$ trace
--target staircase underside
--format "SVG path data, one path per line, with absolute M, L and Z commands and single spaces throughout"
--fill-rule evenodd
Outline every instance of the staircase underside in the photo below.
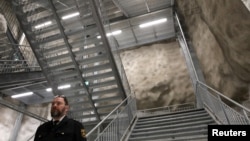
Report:
M 8 67 L 8 70 L 15 72 L 16 81 L 3 82 L 0 88 L 1 92 L 7 96 L 12 96 L 18 93 L 33 91 L 35 93 L 31 96 L 17 99 L 28 105 L 47 103 L 56 95 L 64 95 L 68 97 L 71 107 L 70 116 L 82 122 L 87 123 L 98 122 L 117 106 L 127 95 L 120 72 L 123 72 L 119 58 L 119 54 L 115 54 L 119 50 L 138 46 L 149 43 L 174 38 L 175 34 L 172 5 L 173 6 L 172 0 L 146 1 L 142 0 L 135 3 L 129 0 L 104 0 L 102 4 L 89 0 L 62 0 L 58 1 L 50 0 L 37 0 L 31 1 L 13 0 L 12 4 L 21 28 L 24 32 L 31 48 L 29 53 L 34 53 L 37 63 L 41 68 L 41 72 L 37 72 L 33 76 L 18 72 L 27 70 L 27 66 L 31 66 L 30 62 L 25 62 L 26 66 L 25 68 L 20 67 L 20 69 Z M 146 22 L 159 19 L 160 18 L 166 18 L 167 22 L 158 26 L 148 28 L 144 30 L 139 28 L 140 24 Z M 111 33 L 119 29 L 122 30 L 122 36 Z M 76 16 L 66 19 L 64 18 L 70 14 L 75 14 Z M 66 85 L 69 87 L 65 89 L 60 89 L 60 87 Z M 45 91 L 50 87 L 53 91 Z M 23 80 L 22 77 L 28 77 Z

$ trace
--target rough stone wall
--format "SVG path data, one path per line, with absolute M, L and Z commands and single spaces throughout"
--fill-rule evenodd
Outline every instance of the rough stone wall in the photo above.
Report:
M 250 12 L 250 0 L 242 0 L 242 1 L 248 9 Z
M 1 105 L 0 106 L 1 118 L 0 123 L 1 121 L 0 128 L 1 129 L 0 132 L 1 136 L 0 137 L 0 141 L 8 141 L 12 132 L 12 131 L 14 127 L 15 120 L 17 117 L 17 112 L 14 111 Z
M 24 116 L 21 124 L 22 124 L 19 131 L 16 141 L 29 141 L 27 140 L 33 141 L 34 135 L 37 128 L 37 127 L 43 123 L 38 120 L 28 116 Z M 50 114 L 50 105 L 46 104 L 42 104 L 44 105 L 35 105 L 31 107 L 27 107 L 27 109 L 28 111 L 45 118 L 50 119 L 51 119 Z
M 1 13 L 0 16 L 0 34 L 6 33 L 7 29 L 7 23 L 5 18 Z
M 250 80 L 250 39 L 249 41 L 250 33 L 250 15 L 249 11 L 242 1 L 235 0 L 231 1 L 225 0 L 177 0 L 177 7 L 183 22 L 188 32 L 188 34 L 196 52 L 207 83 L 214 88 L 222 93 L 239 102 L 249 102 Z
M 122 62 L 124 66 L 127 77 L 131 87 L 132 92 L 134 92 L 136 96 L 138 109 L 143 109 L 160 107 L 177 104 L 181 104 L 186 103 L 195 102 L 195 100 L 192 86 L 183 55 L 180 47 L 178 43 L 174 41 L 175 42 L 164 42 L 141 47 L 139 48 L 122 52 L 121 55 Z
M 0 122 L 0 141 L 6 141 L 10 140 L 14 133 L 14 128 L 16 123 L 16 119 L 18 118 L 20 113 L 9 108 L 3 107 L 5 106 L 0 105 L 0 111 L 1 115 Z M 37 128 L 41 122 L 38 120 L 34 118 L 24 115 L 22 120 L 21 122 L 21 126 L 17 135 L 16 141 L 33 141 L 33 135 L 34 135 Z M 39 115 L 45 118 L 50 119 L 50 115 L 49 113 L 50 108 L 48 104 L 44 104 L 42 105 L 34 105 L 31 107 L 27 107 L 26 110 L 37 115 Z M 11 99 L 4 99 L 11 102 L 15 104 L 15 105 L 19 105 L 19 102 L 15 101 L 14 101 Z

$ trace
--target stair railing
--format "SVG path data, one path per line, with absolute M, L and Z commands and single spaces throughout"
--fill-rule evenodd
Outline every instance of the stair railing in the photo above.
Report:
M 216 90 L 205 84 L 197 80 L 197 93 L 199 93 L 203 104 L 206 109 L 208 109 L 221 124 L 250 124 L 250 118 L 249 120 L 250 114 L 250 109 L 247 108 L 235 101 L 222 94 Z
M 220 124 L 250 124 L 250 119 L 249 121 L 250 113 L 250 109 L 247 108 L 235 101 L 224 95 L 207 85 L 200 81 L 192 59 L 188 45 L 186 41 L 185 36 L 183 31 L 177 14 L 175 12 L 175 16 L 179 29 L 180 33 L 177 35 L 180 45 L 183 49 L 184 55 L 188 68 L 192 82 L 193 85 L 195 90 L 196 100 L 196 104 L 197 108 L 205 108 L 217 119 Z
M 179 104 L 167 106 L 155 108 L 146 109 L 142 110 L 137 110 L 137 117 L 142 117 L 146 116 L 155 115 L 167 113 L 182 111 L 184 111 L 192 109 L 196 109 L 196 106 L 194 102 L 189 103 Z
M 5 73 L 10 73 L 23 72 L 40 71 L 41 71 L 41 70 L 40 66 L 36 65 L 34 61 L 34 63 L 30 61 L 26 60 L 0 60 L 0 74 Z
M 136 116 L 136 112 L 137 108 L 136 105 L 136 101 L 134 97 L 130 95 L 125 99 L 113 110 L 104 118 L 103 118 L 101 122 L 100 122 L 90 131 L 86 135 L 88 140 L 93 141 L 118 141 L 125 137 L 125 135 L 129 129 L 130 126 L 134 120 Z M 107 121 L 111 119 L 112 119 L 104 129 L 101 132 L 101 128 L 107 123 Z

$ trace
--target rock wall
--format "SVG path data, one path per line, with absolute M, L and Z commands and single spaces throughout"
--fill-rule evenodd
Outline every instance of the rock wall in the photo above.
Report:
M 5 18 L 0 12 L 0 34 L 5 33 L 6 33 L 7 29 L 7 23 Z
M 15 120 L 17 117 L 17 112 L 14 111 L 1 105 L 0 106 L 0 110 L 1 116 L 0 123 L 1 121 L 0 128 L 1 129 L 0 132 L 1 136 L 0 137 L 0 141 L 8 141 L 11 135 L 12 131 L 14 127 Z
M 244 104 L 249 103 L 250 87 L 250 39 L 249 41 L 250 33 L 250 15 L 249 11 L 242 1 L 235 0 L 231 1 L 225 0 L 177 0 L 177 6 L 178 12 L 181 16 L 182 22 L 185 27 L 196 52 L 204 75 L 207 83 L 212 87 L 224 94 L 237 101 Z M 246 5 L 249 1 L 245 1 Z
M 134 92 L 137 100 L 138 109 L 142 109 L 153 108 L 171 105 L 176 104 L 181 104 L 186 103 L 195 102 L 195 99 L 191 82 L 180 46 L 177 42 L 173 41 L 174 42 L 163 42 L 141 47 L 136 49 L 124 51 L 121 54 L 122 62 L 124 66 L 127 77 L 131 87 L 132 92 Z
M 13 139 L 12 137 L 14 134 L 14 128 L 17 121 L 15 120 L 19 117 L 20 113 L 16 111 L 9 108 L 3 107 L 5 106 L 0 105 L 0 111 L 1 115 L 0 122 L 0 141 L 10 141 L 8 140 Z M 21 121 L 21 126 L 18 133 L 17 134 L 16 141 L 33 141 L 33 139 L 35 132 L 37 128 L 41 123 L 40 121 L 36 119 L 29 116 L 24 115 Z M 42 105 L 33 105 L 35 106 L 25 108 L 26 110 L 37 115 L 39 115 L 43 117 L 48 117 L 46 118 L 50 119 L 50 115 L 49 113 L 50 108 L 48 104 L 44 104 Z M 10 99 L 4 99 L 16 104 L 17 105 L 19 105 L 17 101 L 14 101 Z
M 28 116 L 24 116 L 22 121 L 21 124 L 22 124 L 19 131 L 16 141 L 33 141 L 34 135 L 37 128 L 42 122 L 38 120 Z M 47 116 L 47 119 L 51 119 L 50 114 L 50 105 L 46 104 L 42 104 L 44 105 L 35 105 L 31 107 L 28 107 L 27 110 L 28 111 L 46 118 Z
M 242 0 L 242 1 L 248 9 L 250 12 L 250 0 Z

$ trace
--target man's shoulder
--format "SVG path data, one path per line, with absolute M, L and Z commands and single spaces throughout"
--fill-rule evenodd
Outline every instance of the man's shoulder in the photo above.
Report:
M 45 128 L 49 126 L 50 126 L 51 122 L 52 121 L 49 121 L 45 122 L 43 124 L 39 125 L 39 128 Z
M 67 121 L 71 123 L 73 123 L 74 127 L 74 128 L 76 131 L 80 131 L 81 135 L 84 140 L 85 141 L 86 139 L 86 133 L 87 133 L 82 123 L 81 122 L 71 118 L 67 118 Z

